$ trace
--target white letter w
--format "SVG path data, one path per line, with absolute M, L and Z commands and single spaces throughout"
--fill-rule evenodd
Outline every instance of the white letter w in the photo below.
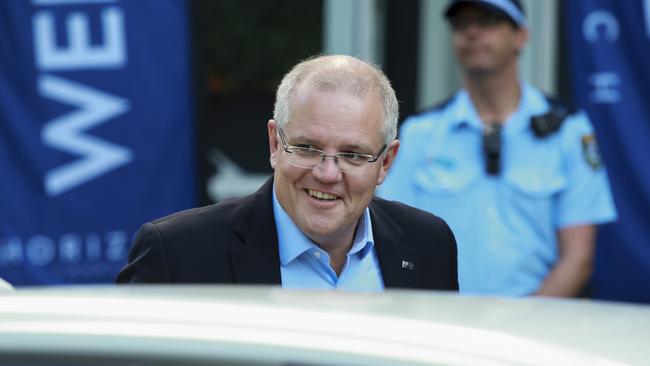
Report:
M 83 134 L 84 130 L 95 127 L 125 112 L 129 109 L 128 101 L 55 76 L 45 75 L 39 78 L 38 87 L 41 95 L 56 101 L 78 107 L 78 109 L 53 119 L 45 124 L 41 132 L 41 140 L 47 146 L 81 156 L 82 158 L 51 170 L 45 176 L 45 190 L 48 196 L 57 196 L 130 162 L 132 158 L 131 151 L 124 147 L 113 144 L 93 136 Z

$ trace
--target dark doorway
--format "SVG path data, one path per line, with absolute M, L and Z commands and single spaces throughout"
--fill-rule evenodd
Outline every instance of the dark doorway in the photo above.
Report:
M 198 175 L 200 204 L 206 204 L 228 197 L 250 193 L 271 175 L 266 123 L 272 117 L 275 90 L 284 74 L 300 60 L 321 52 L 323 6 L 322 1 L 286 0 L 244 0 L 240 1 L 224 0 L 209 1 L 193 0 L 192 4 L 195 76 L 196 84 L 195 90 Z

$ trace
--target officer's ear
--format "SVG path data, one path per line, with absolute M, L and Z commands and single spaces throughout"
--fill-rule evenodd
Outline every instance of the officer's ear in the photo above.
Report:
M 522 52 L 528 41 L 529 37 L 529 32 L 527 28 L 525 27 L 520 27 L 515 30 L 515 40 L 514 42 L 516 50 L 518 55 Z
M 383 160 L 381 160 L 381 166 L 380 171 L 377 178 L 377 186 L 383 183 L 390 167 L 392 164 L 398 152 L 400 144 L 399 140 L 393 140 L 388 146 L 385 153 Z

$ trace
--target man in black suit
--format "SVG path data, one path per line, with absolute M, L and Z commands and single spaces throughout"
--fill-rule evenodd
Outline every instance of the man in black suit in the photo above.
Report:
M 418 288 L 457 291 L 457 251 L 455 239 L 446 223 L 435 216 L 402 204 L 373 197 L 376 186 L 382 183 L 399 147 L 396 139 L 398 103 L 390 83 L 380 70 L 358 59 L 347 56 L 321 56 L 299 63 L 284 78 L 277 91 L 274 118 L 267 123 L 271 161 L 275 175 L 255 193 L 247 197 L 226 200 L 214 205 L 188 210 L 145 224 L 137 234 L 127 264 L 118 275 L 117 282 L 275 284 L 290 288 L 331 288 L 377 291 L 387 288 Z

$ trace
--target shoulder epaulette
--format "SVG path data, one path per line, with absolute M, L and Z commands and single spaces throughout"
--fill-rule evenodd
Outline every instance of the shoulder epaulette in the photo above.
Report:
M 547 101 L 550 107 L 548 112 L 544 114 L 531 117 L 531 127 L 535 135 L 539 138 L 545 137 L 559 130 L 566 118 L 571 115 L 577 113 L 576 109 L 560 99 L 546 96 Z

